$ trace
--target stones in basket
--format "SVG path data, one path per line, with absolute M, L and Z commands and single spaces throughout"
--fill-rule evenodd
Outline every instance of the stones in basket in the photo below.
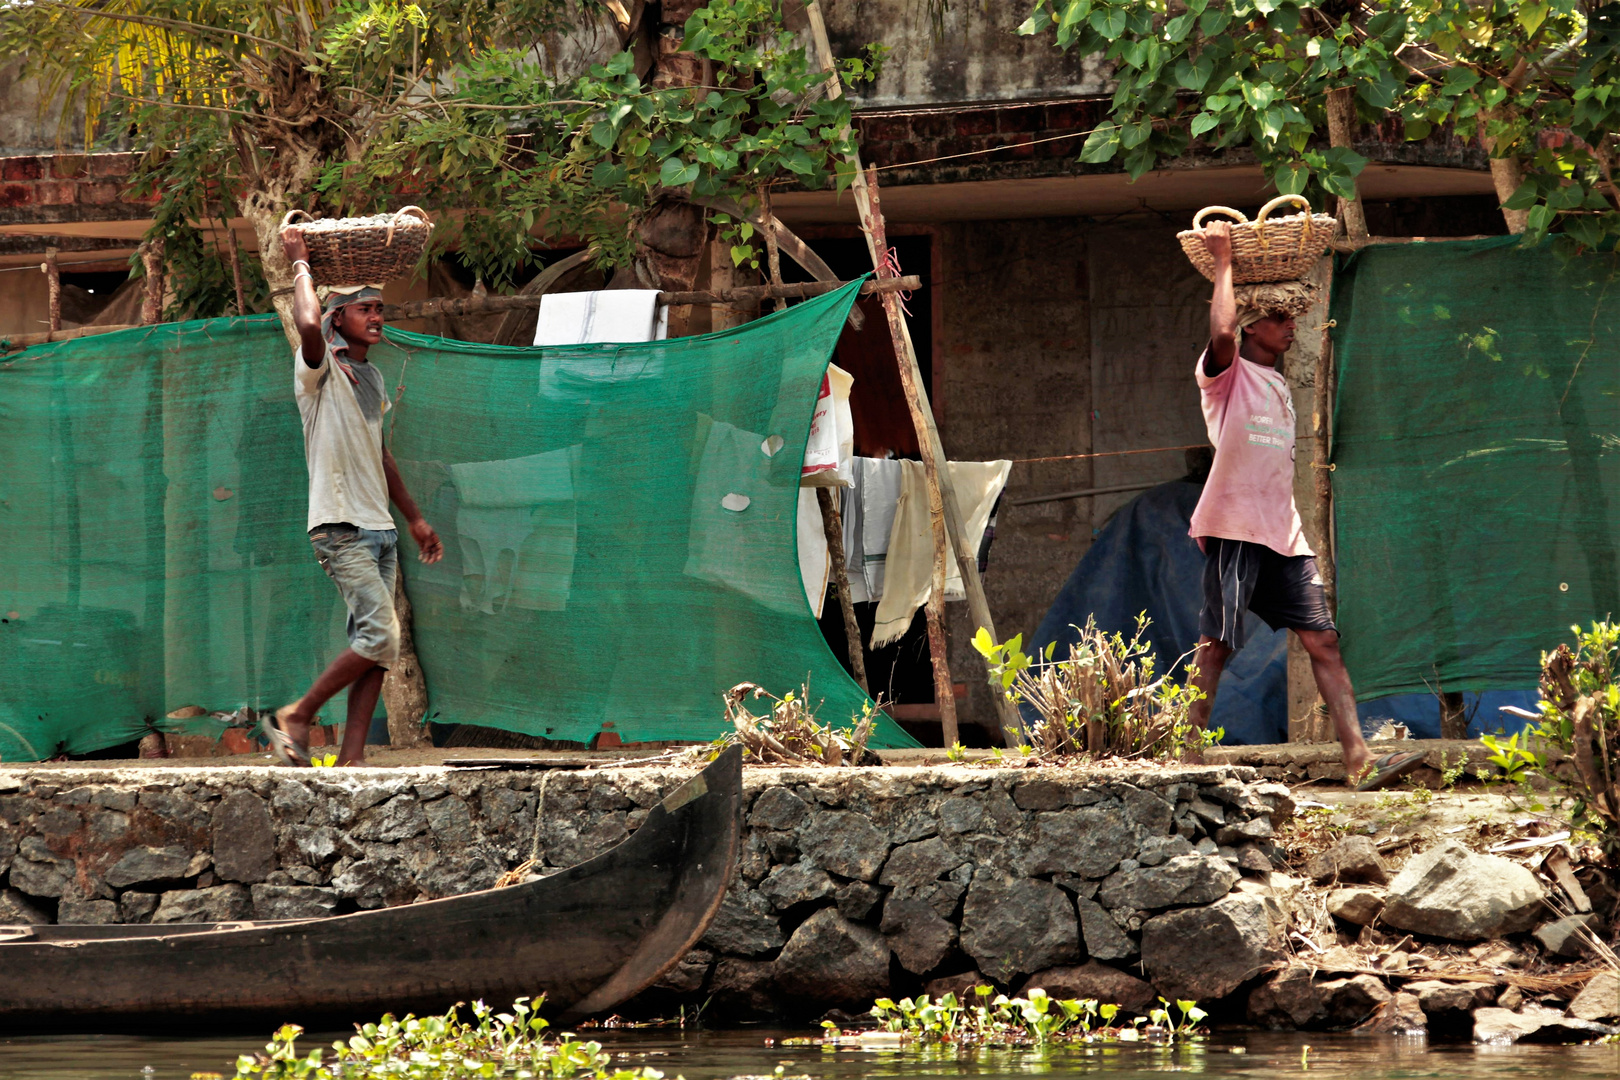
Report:
M 1281 195 L 1266 203 L 1252 222 L 1238 210 L 1220 206 L 1205 207 L 1195 215 L 1191 229 L 1176 234 L 1185 254 L 1206 279 L 1214 280 L 1214 263 L 1204 243 L 1203 219 L 1217 212 L 1236 219 L 1231 231 L 1234 285 L 1298 280 L 1306 277 L 1326 250 L 1332 238 L 1335 220 L 1331 215 L 1312 213 L 1309 202 L 1300 195 Z M 1274 218 L 1270 216 L 1273 210 L 1286 202 L 1303 206 L 1303 212 Z
M 327 286 L 345 286 L 384 282 L 404 275 L 413 268 L 431 236 L 433 226 L 427 214 L 417 206 L 408 206 L 391 215 L 338 219 L 315 219 L 301 210 L 288 211 L 281 224 L 281 231 L 296 224 L 305 240 L 312 275 L 316 284 Z M 300 217 L 308 220 L 302 223 L 294 220 Z

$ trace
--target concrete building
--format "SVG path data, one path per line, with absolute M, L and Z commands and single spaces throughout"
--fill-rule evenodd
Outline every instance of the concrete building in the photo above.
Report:
M 1252 211 L 1271 194 L 1251 157 L 1196 149 L 1131 184 L 1117 167 L 1079 164 L 1079 145 L 1107 114 L 1110 76 L 1102 65 L 1061 55 L 1047 41 L 1016 36 L 1027 4 L 926 4 L 918 0 L 825 0 L 835 50 L 848 55 L 873 39 L 892 48 L 880 79 L 859 91 L 858 124 L 864 160 L 879 167 L 885 209 L 905 272 L 922 274 L 928 286 L 912 303 L 918 342 L 945 446 L 952 459 L 1015 459 L 985 582 L 1000 637 L 1031 633 L 1098 531 L 1143 486 L 1180 477 L 1186 470 L 1181 452 L 1072 458 L 1206 442 L 1191 366 L 1204 338 L 1208 286 L 1181 254 L 1174 235 L 1200 206 L 1218 203 Z M 15 86 L 0 122 L 0 291 L 0 335 L 44 330 L 46 281 L 37 269 L 47 243 L 58 247 L 68 294 L 67 323 L 135 321 L 128 310 L 104 308 L 147 224 L 147 206 L 126 191 L 127 155 L 66 153 L 57 148 L 57 124 L 37 119 L 36 94 Z M 1447 133 L 1408 143 L 1395 132 L 1366 128 L 1355 145 L 1370 161 L 1360 184 L 1374 235 L 1466 235 L 1503 232 L 1484 152 L 1476 142 Z M 776 212 L 841 272 L 865 269 L 852 198 L 801 190 L 777 197 Z M 950 657 L 965 724 L 994 722 L 964 605 L 952 604 Z M 1289 361 L 1302 442 L 1313 431 L 1313 369 L 1322 336 L 1305 325 Z M 1307 667 L 1294 665 L 1290 717 L 1315 698 Z M 1017 506 L 1020 499 L 1097 487 L 1111 492 Z M 448 275 L 400 291 L 399 298 L 442 294 Z M 923 705 L 931 692 L 926 672 L 900 700 Z M 1301 510 L 1311 507 L 1308 454 L 1300 454 Z M 664 19 L 675 26 L 695 3 L 664 1 Z M 887 349 L 886 334 L 873 341 L 847 339 L 843 352 Z M 871 379 L 857 383 L 856 395 L 895 393 Z M 253 234 L 238 222 L 239 242 L 250 249 Z

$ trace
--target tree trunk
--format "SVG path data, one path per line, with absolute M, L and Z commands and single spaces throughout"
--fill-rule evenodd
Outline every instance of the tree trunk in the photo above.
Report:
M 382 694 L 386 710 L 390 746 L 397 749 L 420 747 L 432 745 L 424 721 L 427 703 L 425 679 L 415 651 L 412 623 L 412 608 L 406 591 L 404 574 L 397 574 L 394 599 L 401 632 L 399 663 L 385 675 Z
M 1497 156 L 1496 140 L 1487 134 L 1490 121 L 1509 119 L 1512 114 L 1508 106 L 1499 106 L 1493 109 L 1480 110 L 1477 121 L 1479 140 L 1490 157 L 1490 169 L 1499 204 L 1507 201 L 1525 181 L 1523 161 L 1516 155 Z M 1503 207 L 1502 211 L 1508 231 L 1512 234 L 1522 234 L 1527 228 L 1528 210 L 1511 210 Z M 1528 71 L 1528 63 L 1521 57 L 1501 83 L 1511 91 L 1522 85 Z
M 1342 87 L 1330 91 L 1327 100 L 1327 115 L 1330 145 L 1337 148 L 1352 149 L 1356 118 L 1354 99 L 1354 88 Z M 1354 199 L 1339 199 L 1340 214 L 1344 221 L 1347 235 L 1351 240 L 1361 240 L 1369 235 L 1363 204 L 1358 190 Z

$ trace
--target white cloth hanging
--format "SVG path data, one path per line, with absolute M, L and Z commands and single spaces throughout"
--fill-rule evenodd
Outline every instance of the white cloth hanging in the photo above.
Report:
M 620 290 L 545 294 L 541 299 L 534 342 L 535 346 L 549 346 L 603 343 L 631 343 L 666 339 L 668 307 L 658 305 L 658 290 Z

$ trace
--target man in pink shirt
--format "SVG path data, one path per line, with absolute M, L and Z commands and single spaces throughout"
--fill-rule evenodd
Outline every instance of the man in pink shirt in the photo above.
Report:
M 1303 283 L 1245 287 L 1241 304 L 1233 283 L 1230 225 L 1219 221 L 1205 227 L 1205 243 L 1217 268 L 1210 317 L 1210 340 L 1195 369 L 1210 440 L 1216 449 L 1213 466 L 1191 521 L 1190 532 L 1206 553 L 1195 685 L 1207 696 L 1192 706 L 1192 720 L 1205 729 L 1221 673 L 1231 654 L 1246 643 L 1243 612 L 1248 609 L 1275 629 L 1294 630 L 1311 659 L 1313 672 L 1340 741 L 1348 777 L 1365 791 L 1381 787 L 1422 764 L 1422 754 L 1388 754 L 1373 761 L 1360 729 L 1353 688 L 1338 647 L 1339 635 L 1328 610 L 1314 554 L 1306 541 L 1293 495 L 1296 416 L 1289 386 L 1277 366 L 1295 338 L 1295 317 L 1310 306 L 1313 294 Z

